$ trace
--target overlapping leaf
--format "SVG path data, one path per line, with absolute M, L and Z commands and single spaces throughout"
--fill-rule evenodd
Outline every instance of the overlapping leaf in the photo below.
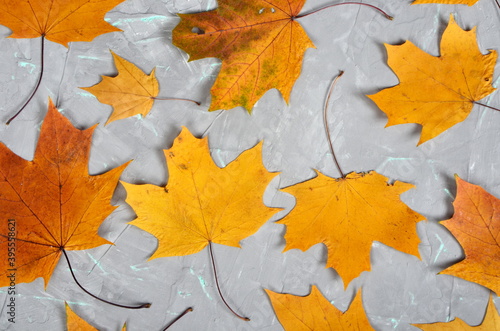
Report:
M 212 102 L 209 110 L 226 109 L 243 106 L 250 112 L 256 101 L 268 90 L 274 88 L 279 90 L 287 102 L 294 83 L 300 74 L 303 55 L 306 49 L 314 46 L 301 26 L 294 18 L 299 14 L 305 0 L 256 0 L 252 1 L 226 0 L 219 0 L 217 10 L 194 14 L 179 14 L 182 20 L 173 32 L 173 44 L 190 54 L 190 61 L 213 56 L 222 60 L 221 70 L 211 90 Z
M 148 76 L 143 72 L 137 66 L 112 52 L 114 62 L 118 72 L 118 76 L 112 77 L 102 76 L 102 82 L 90 87 L 81 88 L 95 95 L 100 102 L 113 106 L 113 111 L 106 123 L 120 119 L 140 114 L 144 116 L 149 112 L 154 102 L 154 99 L 158 94 L 159 89 L 157 80 L 155 76 L 154 69 Z
M 373 330 L 367 318 L 363 308 L 360 292 L 357 294 L 347 311 L 344 313 L 333 306 L 319 291 L 315 286 L 312 286 L 311 293 L 304 297 L 287 294 L 281 294 L 266 290 L 266 292 L 271 300 L 275 312 L 281 324 L 286 331 L 313 330 Z
M 199 252 L 211 242 L 235 247 L 239 247 L 240 241 L 258 230 L 278 209 L 264 206 L 262 199 L 265 188 L 274 176 L 264 168 L 261 157 L 262 143 L 243 153 L 224 168 L 219 168 L 213 161 L 209 152 L 207 138 L 197 139 L 191 135 L 187 129 L 183 129 L 171 148 L 165 151 L 169 173 L 168 183 L 165 188 L 153 185 L 136 185 L 123 183 L 127 192 L 126 202 L 131 205 L 138 217 L 130 223 L 154 235 L 159 240 L 159 246 L 151 259 L 168 256 L 181 256 Z
M 295 196 L 297 200 L 295 207 L 288 215 L 278 222 L 287 225 L 285 237 L 286 243 L 285 250 L 297 248 L 305 251 L 317 243 L 324 243 L 328 250 L 328 259 L 325 267 L 333 267 L 343 279 L 345 286 L 363 271 L 368 270 L 370 265 L 369 252 L 373 241 L 378 241 L 409 254 L 418 255 L 418 237 L 416 233 L 416 223 L 424 218 L 406 206 L 398 197 L 414 185 L 400 182 L 389 184 L 387 178 L 375 172 L 367 173 L 350 173 L 344 178 L 330 178 L 320 173 L 313 179 L 289 187 L 282 190 Z
M 453 217 L 441 223 L 454 235 L 461 245 L 465 253 L 464 260 L 446 269 L 441 273 L 453 275 L 482 285 L 492 290 L 496 293 L 500 293 L 500 200 L 487 192 L 479 186 L 466 182 L 455 175 L 457 184 L 457 195 L 453 204 L 455 209 Z
M 67 47 L 69 42 L 76 41 L 90 41 L 102 34 L 115 31 L 122 31 L 104 21 L 105 14 L 124 0 L 44 0 L 0 0 L 0 24 L 7 26 L 13 31 L 12 38 L 33 38 L 44 36 L 48 40 L 61 44 Z
M 102 222 L 116 207 L 110 205 L 110 200 L 122 171 L 126 165 L 114 169 L 102 175 L 89 176 L 87 166 L 93 128 L 82 131 L 74 128 L 68 120 L 58 112 L 53 103 L 49 100 L 49 110 L 42 126 L 39 140 L 33 162 L 29 162 L 16 155 L 0 143 L 0 214 L 4 220 L 11 219 L 15 221 L 14 230 L 10 230 L 7 222 L 3 222 L 0 234 L 0 249 L 6 253 L 9 243 L 15 242 L 15 266 L 10 265 L 8 259 L 0 259 L 0 286 L 9 285 L 9 279 L 5 276 L 9 269 L 16 268 L 16 283 L 30 282 L 39 277 L 43 277 L 46 286 L 62 253 L 62 247 L 66 250 L 83 250 L 111 243 L 98 235 L 98 229 Z
M 449 23 L 442 36 L 440 56 L 436 57 L 426 53 L 408 41 L 398 46 L 386 45 L 388 56 L 388 63 L 399 78 L 400 84 L 369 96 L 388 116 L 387 126 L 409 123 L 417 123 L 423 126 L 418 145 L 433 138 L 454 125 L 464 120 L 470 113 L 474 104 L 496 90 L 492 86 L 493 72 L 497 57 L 497 52 L 492 50 L 484 56 L 478 48 L 476 41 L 475 30 L 465 31 L 460 28 L 451 15 Z

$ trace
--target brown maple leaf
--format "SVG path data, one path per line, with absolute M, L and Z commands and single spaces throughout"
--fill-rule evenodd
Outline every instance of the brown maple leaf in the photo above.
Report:
M 479 186 L 471 184 L 461 179 L 456 174 L 457 190 L 457 195 L 453 204 L 455 209 L 453 217 L 441 223 L 455 236 L 465 252 L 465 259 L 458 263 L 453 265 L 441 272 L 459 277 L 469 281 L 478 283 L 492 290 L 496 293 L 500 293 L 500 200 L 487 192 Z
M 0 24 L 5 25 L 13 31 L 11 38 L 34 38 L 43 36 L 48 40 L 61 44 L 67 47 L 69 42 L 76 41 L 90 41 L 101 34 L 121 30 L 111 25 L 103 20 L 106 13 L 125 0 L 7 0 L 0 0 Z
M 492 50 L 484 56 L 478 48 L 474 29 L 470 31 L 464 31 L 456 23 L 451 15 L 450 21 L 442 36 L 440 56 L 436 57 L 426 53 L 410 42 L 406 42 L 399 46 L 386 45 L 388 56 L 388 63 L 398 77 L 400 84 L 369 96 L 388 116 L 387 126 L 409 123 L 418 123 L 423 127 L 418 145 L 435 137 L 456 124 L 466 119 L 475 104 L 491 107 L 477 102 L 496 90 L 492 86 L 493 73 L 497 57 L 497 52 Z
M 399 195 L 413 187 L 413 185 L 401 182 L 389 184 L 387 178 L 373 171 L 368 173 L 350 173 L 342 178 L 331 178 L 318 172 L 316 178 L 282 189 L 295 196 L 297 200 L 296 205 L 288 215 L 278 222 L 286 225 L 285 244 L 285 251 L 296 248 L 305 251 L 317 243 L 323 243 L 327 247 L 328 255 L 326 267 L 333 267 L 343 279 L 345 286 L 363 271 L 368 270 L 370 266 L 369 253 L 373 241 L 378 241 L 404 252 L 418 256 L 418 245 L 419 239 L 416 233 L 416 223 L 424 218 L 400 201 Z
M 265 290 L 271 301 L 275 312 L 281 324 L 286 331 L 298 330 L 373 330 L 367 318 L 362 304 L 361 295 L 361 291 L 358 292 L 347 311 L 343 312 L 334 307 L 320 292 L 315 286 L 312 286 L 311 293 L 305 297 L 288 294 L 275 293 L 269 290 Z
M 104 220 L 116 207 L 110 205 L 110 200 L 125 164 L 102 175 L 89 176 L 87 164 L 91 143 L 91 137 L 95 127 L 83 131 L 74 128 L 66 118 L 58 112 L 50 99 L 49 110 L 43 123 L 34 159 L 31 163 L 12 153 L 5 145 L 0 144 L 0 213 L 4 221 L 0 231 L 0 249 L 4 252 L 13 247 L 12 259 L 1 259 L 0 286 L 8 286 L 10 281 L 6 276 L 15 270 L 15 283 L 30 282 L 42 276 L 46 287 L 63 250 L 83 250 L 111 243 L 98 235 L 98 228 Z
M 244 2 L 236 0 L 218 0 L 218 9 L 196 14 L 179 14 L 182 20 L 173 31 L 173 44 L 190 54 L 190 61 L 213 56 L 222 60 L 221 70 L 211 90 L 212 100 L 209 110 L 226 109 L 243 106 L 250 112 L 256 101 L 268 90 L 274 88 L 279 90 L 287 102 L 292 88 L 300 73 L 303 56 L 306 49 L 314 46 L 301 26 L 296 20 L 305 0 L 257 0 Z

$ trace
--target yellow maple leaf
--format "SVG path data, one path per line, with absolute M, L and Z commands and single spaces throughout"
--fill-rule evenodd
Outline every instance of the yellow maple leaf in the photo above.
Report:
M 457 318 L 450 322 L 441 322 L 429 324 L 412 324 L 418 327 L 425 331 L 489 331 L 500 330 L 500 317 L 496 309 L 491 294 L 489 303 L 486 309 L 486 313 L 484 318 L 481 324 L 477 326 L 471 326 L 466 323 L 461 319 Z
M 90 41 L 101 34 L 121 30 L 104 21 L 105 14 L 124 0 L 44 0 L 0 0 L 0 24 L 7 26 L 13 31 L 12 38 L 36 38 L 44 35 L 47 40 L 62 44 L 67 47 L 69 42 L 74 41 Z
M 276 212 L 277 208 L 266 207 L 261 200 L 269 181 L 276 175 L 267 172 L 262 163 L 262 143 L 243 153 L 224 168 L 219 168 L 213 161 L 209 152 L 207 138 L 199 139 L 193 137 L 185 127 L 175 141 L 171 149 L 165 150 L 169 172 L 169 179 L 166 187 L 151 185 L 136 185 L 123 183 L 127 192 L 126 202 L 131 205 L 138 217 L 130 223 L 152 234 L 158 239 L 159 245 L 156 251 L 150 259 L 169 256 L 179 256 L 193 254 L 203 249 L 211 242 L 235 247 L 239 247 L 239 241 L 252 234 Z
M 418 145 L 433 138 L 454 125 L 464 120 L 470 113 L 474 104 L 491 93 L 495 90 L 491 84 L 497 57 L 497 52 L 492 50 L 484 56 L 478 48 L 476 41 L 475 28 L 470 31 L 464 31 L 456 23 L 451 15 L 450 21 L 442 36 L 440 56 L 436 57 L 426 53 L 408 41 L 398 46 L 386 45 L 388 56 L 388 63 L 398 77 L 400 84 L 369 96 L 388 116 L 387 126 L 409 123 L 417 123 L 423 126 Z
M 444 4 L 462 4 L 470 6 L 472 6 L 479 0 L 416 0 L 411 4 L 427 4 L 431 3 Z
M 400 181 L 389 185 L 387 178 L 373 171 L 368 173 L 350 173 L 344 178 L 330 178 L 318 172 L 318 176 L 310 180 L 282 189 L 296 197 L 297 201 L 296 205 L 290 213 L 278 222 L 287 225 L 285 237 L 286 242 L 285 251 L 296 248 L 305 251 L 317 243 L 324 243 L 328 250 L 328 259 L 325 267 L 333 267 L 343 279 L 345 286 L 362 272 L 370 267 L 369 254 L 372 242 L 376 240 L 406 253 L 418 256 L 418 237 L 416 233 L 416 223 L 424 218 L 407 206 L 398 198 L 401 194 L 414 186 Z
M 192 14 L 179 14 L 182 20 L 173 31 L 173 44 L 190 54 L 190 61 L 213 56 L 222 60 L 221 70 L 211 90 L 212 100 L 209 110 L 226 109 L 242 106 L 250 111 L 256 102 L 270 89 L 275 88 L 279 90 L 287 102 L 294 83 L 300 74 L 303 55 L 306 49 L 314 46 L 301 26 L 295 18 L 300 12 L 305 0 L 257 0 L 244 2 L 236 0 L 219 0 L 217 9 L 207 12 Z
M 449 267 L 440 273 L 453 275 L 482 285 L 492 290 L 496 293 L 500 293 L 500 213 L 500 200 L 487 192 L 479 186 L 466 182 L 455 175 L 457 184 L 457 196 L 453 203 L 455 210 L 452 218 L 441 223 L 456 237 L 465 252 L 465 259 L 460 262 Z
M 155 68 L 148 76 L 139 68 L 132 63 L 117 55 L 111 51 L 118 74 L 114 77 L 102 76 L 102 81 L 94 86 L 80 88 L 95 95 L 101 103 L 107 104 L 113 106 L 113 111 L 106 123 L 132 116 L 139 114 L 145 116 L 150 110 L 154 102 L 154 98 L 158 95 L 159 88 L 157 80 L 155 76 Z
M 281 324 L 286 331 L 319 330 L 373 330 L 367 318 L 363 308 L 360 290 L 345 313 L 334 307 L 320 292 L 315 286 L 312 286 L 311 293 L 305 297 L 288 294 L 276 293 L 267 289 L 265 290 L 271 301 L 275 312 Z

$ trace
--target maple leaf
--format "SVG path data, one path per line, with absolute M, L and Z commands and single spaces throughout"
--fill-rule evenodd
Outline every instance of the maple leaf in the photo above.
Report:
M 386 126 L 409 123 L 418 123 L 423 127 L 418 145 L 433 138 L 454 125 L 464 120 L 470 113 L 474 104 L 484 105 L 477 101 L 495 91 L 491 84 L 497 57 L 497 52 L 492 50 L 484 56 L 478 48 L 476 41 L 475 28 L 470 31 L 464 31 L 455 22 L 454 18 L 450 15 L 450 21 L 442 36 L 440 56 L 436 57 L 426 53 L 408 41 L 398 46 L 386 45 L 388 56 L 388 63 L 398 77 L 400 84 L 369 96 L 388 116 L 388 122 Z
M 113 111 L 106 123 L 120 119 L 140 114 L 144 116 L 149 112 L 154 102 L 154 99 L 158 94 L 159 89 L 157 80 L 155 76 L 154 70 L 148 75 L 144 74 L 137 66 L 112 52 L 111 52 L 118 72 L 118 76 L 112 77 L 102 76 L 102 81 L 91 87 L 82 87 L 81 89 L 85 90 L 95 95 L 100 102 L 113 106 Z
M 462 4 L 470 6 L 472 6 L 479 0 L 413 0 L 415 1 L 411 4 L 427 4 L 431 3 L 446 4 Z
M 158 239 L 159 245 L 156 251 L 150 259 L 169 256 L 181 256 L 199 252 L 211 242 L 235 247 L 239 247 L 239 241 L 252 234 L 276 212 L 277 208 L 266 207 L 262 201 L 263 193 L 274 174 L 269 173 L 262 164 L 262 143 L 243 153 L 224 168 L 219 168 L 212 160 L 209 151 L 207 138 L 199 139 L 192 136 L 184 127 L 172 147 L 165 151 L 169 172 L 169 179 L 166 187 L 151 185 L 135 185 L 122 182 L 127 192 L 126 202 L 133 208 L 138 218 L 130 223 L 152 234 Z
M 10 280 L 4 275 L 9 274 L 9 269 L 15 268 L 16 283 L 30 282 L 39 277 L 43 277 L 46 287 L 63 250 L 83 250 L 111 243 L 98 235 L 98 229 L 103 220 L 116 208 L 109 203 L 125 164 L 102 175 L 89 176 L 87 164 L 91 143 L 91 137 L 95 127 L 82 131 L 74 128 L 68 120 L 58 112 L 50 99 L 49 110 L 43 123 L 35 156 L 32 162 L 27 161 L 16 155 L 0 143 L 0 213 L 5 221 L 0 231 L 0 249 L 7 253 L 7 247 L 15 247 L 15 260 L 1 259 L 0 286 L 8 286 Z
M 67 47 L 69 42 L 74 41 L 90 41 L 102 34 L 121 30 L 109 24 L 103 20 L 106 13 L 125 0 L 10 0 L 0 0 L 0 24 L 7 26 L 13 31 L 11 38 L 34 38 L 42 36 L 49 40 L 63 45 Z
M 425 331 L 485 331 L 500 330 L 500 317 L 496 309 L 491 294 L 489 303 L 486 309 L 486 313 L 484 318 L 481 324 L 477 326 L 470 326 L 462 320 L 457 318 L 450 322 L 441 322 L 429 324 L 412 324 L 418 327 Z
M 373 171 L 367 173 L 349 173 L 343 178 L 330 178 L 318 172 L 315 178 L 286 188 L 282 190 L 295 196 L 297 200 L 296 205 L 288 215 L 278 222 L 287 225 L 285 237 L 286 242 L 285 251 L 296 248 L 305 251 L 317 243 L 324 243 L 328 251 L 327 267 L 333 267 L 343 279 L 345 286 L 363 271 L 370 269 L 369 252 L 373 241 L 378 241 L 404 252 L 418 256 L 418 238 L 415 224 L 424 218 L 409 208 L 399 199 L 399 195 L 413 187 L 413 185 L 397 181 L 393 184 L 388 184 L 387 178 Z
M 266 289 L 265 291 L 271 300 L 274 310 L 283 328 L 288 331 L 293 330 L 373 330 L 367 318 L 363 308 L 360 290 L 345 313 L 335 308 L 320 292 L 315 286 L 312 286 L 310 294 L 304 297 L 287 294 L 280 294 Z
M 70 331 L 97 331 L 97 329 L 92 326 L 74 312 L 73 311 L 67 303 L 65 303 L 67 319 L 67 330 Z
M 173 44 L 187 52 L 191 61 L 214 56 L 222 61 L 221 70 L 211 90 L 212 100 L 209 110 L 226 109 L 242 106 L 250 111 L 257 100 L 268 90 L 274 88 L 279 90 L 287 102 L 294 83 L 300 74 L 302 59 L 306 49 L 314 46 L 301 26 L 295 19 L 306 0 L 257 0 L 244 2 L 236 0 L 218 0 L 218 9 L 196 14 L 178 14 L 182 20 L 173 31 Z
M 453 203 L 455 210 L 452 219 L 441 222 L 455 237 L 461 245 L 465 253 L 465 259 L 441 272 L 459 277 L 469 281 L 478 283 L 492 290 L 496 293 L 500 293 L 500 200 L 487 192 L 479 186 L 466 182 L 455 175 L 457 186 L 457 196 Z

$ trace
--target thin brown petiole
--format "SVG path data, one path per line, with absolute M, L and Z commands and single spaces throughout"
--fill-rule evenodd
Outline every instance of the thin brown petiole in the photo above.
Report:
M 335 164 L 342 178 L 345 178 L 345 174 L 343 172 L 338 161 L 335 153 L 333 148 L 333 144 L 331 138 L 331 136 L 328 124 L 327 113 L 329 101 L 334 88 L 339 78 L 343 75 L 344 71 L 340 71 L 339 76 L 335 77 L 330 86 L 324 105 L 324 123 L 326 134 L 328 140 L 330 151 L 332 155 Z
M 123 305 L 111 302 L 104 299 L 100 298 L 95 295 L 91 293 L 80 284 L 77 279 L 72 269 L 72 267 L 68 256 L 64 248 L 61 248 L 69 267 L 69 269 L 74 280 L 79 287 L 86 293 L 92 297 L 98 300 L 114 306 L 123 308 L 132 309 L 136 309 L 149 308 L 151 305 L 151 303 L 147 303 L 137 306 L 133 306 Z
M 368 4 L 360 2 L 342 2 L 344 3 L 339 3 L 326 6 L 297 16 L 294 18 L 297 19 L 302 18 L 313 14 L 323 10 L 329 8 L 342 5 L 352 5 L 350 4 L 356 5 L 360 5 L 369 7 L 379 12 L 386 18 L 390 20 L 394 20 L 392 19 L 394 18 L 381 9 L 373 5 Z
M 493 110 L 500 111 L 500 109 L 484 104 L 476 101 L 473 101 L 473 103 L 479 105 Z
M 214 275 L 217 289 L 220 296 L 222 300 L 228 309 L 236 316 L 241 319 L 245 321 L 250 321 L 250 318 L 246 317 L 244 317 L 238 314 L 229 306 L 224 297 L 222 293 L 219 285 L 214 256 L 212 250 L 212 243 L 213 242 L 209 241 L 209 246 L 208 244 L 210 256 L 214 272 Z
M 194 103 L 199 106 L 200 104 L 201 106 L 201 102 L 196 101 L 189 99 L 183 98 L 179 98 L 161 97 L 151 97 L 151 99 L 156 100 L 173 100 L 182 101 L 186 101 Z
M 28 99 L 18 111 L 18 112 L 9 119 L 6 123 L 8 125 L 19 115 L 30 102 L 36 93 L 41 83 L 44 71 L 44 45 L 45 35 L 41 35 L 41 61 L 40 74 L 37 82 L 34 89 Z
M 189 312 L 193 311 L 193 308 L 191 307 L 189 307 L 178 316 L 166 326 L 163 330 L 164 331 L 168 329 L 169 328 L 180 319 L 186 314 Z
M 495 0 L 495 2 L 498 8 L 500 9 L 500 4 L 498 0 Z

